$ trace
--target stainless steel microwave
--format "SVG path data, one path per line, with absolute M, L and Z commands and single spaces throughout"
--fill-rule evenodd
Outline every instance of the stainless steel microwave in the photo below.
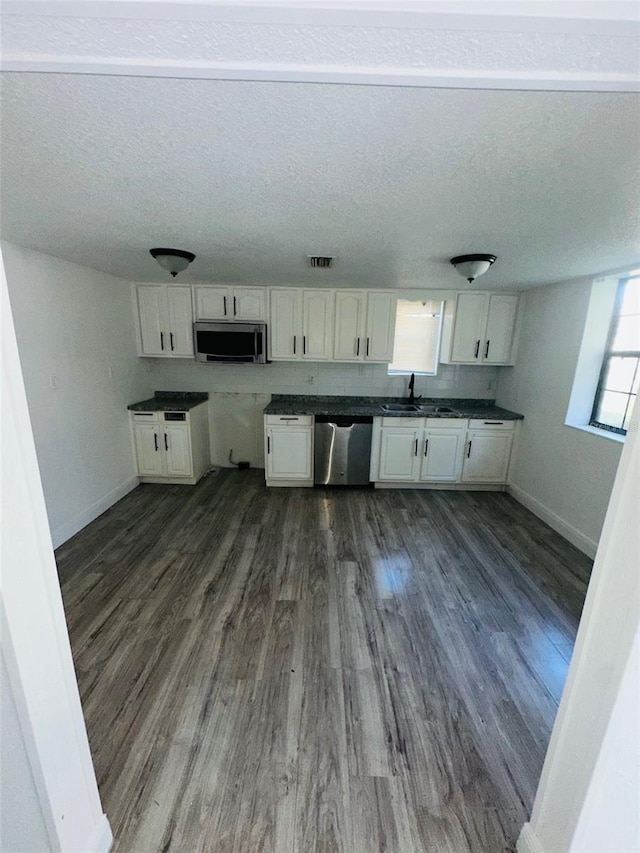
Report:
M 266 323 L 221 322 L 204 321 L 194 323 L 194 342 L 197 361 L 209 363 L 266 363 Z

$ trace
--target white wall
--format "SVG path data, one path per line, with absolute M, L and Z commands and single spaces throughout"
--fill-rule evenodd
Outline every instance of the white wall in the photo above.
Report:
M 126 405 L 148 396 L 152 388 L 143 363 L 136 357 L 130 283 L 96 271 L 6 243 L 2 247 L 21 361 L 54 548 L 87 524 L 137 484 Z
M 364 396 L 403 396 L 407 394 L 408 377 L 389 377 L 386 365 L 365 365 L 306 363 L 274 363 L 266 365 L 212 365 L 177 360 L 147 359 L 154 389 L 206 391 L 210 393 L 209 408 L 212 461 L 214 465 L 227 466 L 229 449 L 234 449 L 234 460 L 248 460 L 252 466 L 263 467 L 262 411 L 272 394 L 351 395 Z M 440 365 L 437 378 L 417 377 L 415 394 L 435 397 L 494 398 L 497 378 L 502 368 L 456 366 Z
M 102 811 L 73 664 L 33 438 L 3 268 L 0 260 L 0 281 L 2 296 L 2 379 L 1 383 L 2 407 L 2 571 L 0 575 L 0 622 L 3 677 L 1 731 L 3 746 L 0 783 L 3 797 L 0 848 L 8 853 L 34 853 L 45 849 L 62 853 L 108 853 L 112 838 L 109 822 Z M 12 740 L 5 750 L 7 738 Z
M 3 655 L 0 655 L 0 766 L 2 770 L 2 783 L 0 817 L 0 849 L 13 853 L 49 853 L 51 848 L 25 741 L 20 724 L 20 720 Z
M 591 279 L 580 279 L 525 291 L 523 298 L 523 319 L 516 365 L 512 368 L 503 368 L 498 380 L 497 401 L 499 405 L 521 412 L 525 417 L 520 433 L 518 447 L 511 474 L 511 493 L 591 557 L 595 554 L 620 455 L 622 445 L 612 439 L 566 426 L 565 422 L 591 294 Z
M 636 410 L 628 433 L 599 544 L 567 680 L 545 760 L 530 822 L 524 827 L 517 847 L 521 853 L 636 853 L 640 844 L 638 813 L 640 730 L 638 723 L 638 634 L 640 623 L 640 540 L 638 536 L 638 508 L 640 504 L 640 412 Z

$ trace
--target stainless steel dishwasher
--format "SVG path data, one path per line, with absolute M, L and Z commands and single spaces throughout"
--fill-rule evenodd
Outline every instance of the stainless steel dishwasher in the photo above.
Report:
M 373 417 L 361 416 L 315 416 L 315 453 L 314 480 L 315 484 L 330 485 L 336 484 L 345 485 L 358 485 L 369 484 L 370 461 Z

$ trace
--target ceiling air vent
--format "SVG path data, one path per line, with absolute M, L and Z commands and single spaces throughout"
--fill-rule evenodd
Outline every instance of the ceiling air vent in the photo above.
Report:
M 324 269 L 330 269 L 333 264 L 333 257 L 329 256 L 319 256 L 309 255 L 308 258 L 309 265 L 311 268 Z

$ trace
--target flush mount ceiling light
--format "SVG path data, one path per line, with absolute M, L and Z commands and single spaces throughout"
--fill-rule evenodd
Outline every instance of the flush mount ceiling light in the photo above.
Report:
M 182 250 L 167 248 L 155 248 L 150 250 L 150 253 L 164 269 L 170 272 L 174 278 L 180 272 L 184 271 L 195 258 L 195 254 Z
M 473 282 L 476 278 L 485 273 L 496 260 L 496 256 L 492 254 L 471 254 L 453 257 L 450 262 L 462 276 L 466 278 L 469 282 Z

